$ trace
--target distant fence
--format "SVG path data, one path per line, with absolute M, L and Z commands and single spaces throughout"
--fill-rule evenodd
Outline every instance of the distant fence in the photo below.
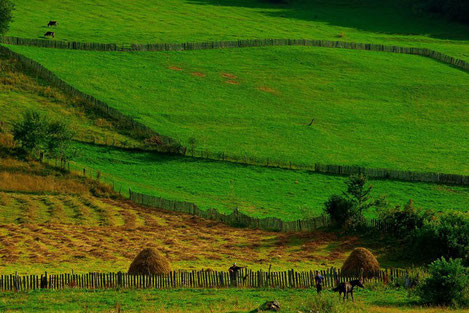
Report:
M 193 203 L 181 201 L 177 201 L 169 200 L 158 197 L 137 193 L 129 190 L 130 198 L 135 203 L 151 207 L 198 216 L 203 218 L 221 222 L 231 226 L 265 230 L 270 231 L 295 232 L 306 231 L 311 231 L 329 225 L 329 220 L 325 215 L 317 217 L 287 222 L 275 217 L 257 218 L 249 216 L 236 210 L 229 214 L 224 214 L 213 208 L 205 210 L 201 210 Z
M 73 288 L 86 289 L 104 289 L 127 288 L 142 289 L 146 288 L 159 289 L 188 288 L 310 288 L 315 286 L 314 278 L 315 274 L 312 270 L 300 272 L 293 270 L 278 272 L 242 270 L 236 275 L 231 277 L 229 272 L 206 271 L 179 271 L 158 275 L 132 275 L 125 273 L 104 273 L 66 274 L 18 275 L 14 274 L 8 275 L 0 275 L 0 291 L 24 291 L 44 289 L 52 289 L 56 290 Z M 358 275 L 342 276 L 340 270 L 330 269 L 320 271 L 324 277 L 324 287 L 329 288 L 335 287 L 337 282 L 347 281 L 358 278 Z M 365 281 L 365 287 L 367 281 L 384 282 L 392 282 L 395 278 L 404 277 L 408 271 L 400 269 L 384 269 L 376 272 L 374 278 Z
M 425 56 L 441 62 L 449 64 L 467 71 L 469 71 L 469 63 L 464 61 L 430 49 L 423 48 L 392 46 L 377 44 L 370 44 L 340 41 L 318 40 L 294 39 L 259 39 L 247 40 L 225 41 L 218 41 L 191 43 L 166 43 L 144 44 L 113 44 L 73 42 L 37 39 L 33 39 L 5 36 L 0 38 L 0 42 L 6 44 L 42 47 L 81 50 L 106 51 L 158 51 L 191 50 L 218 49 L 227 48 L 257 47 L 274 46 L 308 46 L 351 49 L 360 50 L 378 51 Z
M 130 130 L 136 130 L 142 137 L 158 136 L 168 145 L 176 143 L 174 140 L 166 136 L 163 136 L 157 133 L 150 128 L 136 121 L 132 118 L 122 113 L 118 110 L 109 106 L 109 105 L 98 99 L 81 91 L 67 83 L 58 77 L 52 72 L 39 63 L 31 59 L 13 51 L 4 46 L 0 46 L 0 54 L 2 54 L 17 60 L 27 69 L 39 77 L 68 94 L 83 100 L 93 108 L 103 114 L 103 115 L 119 122 L 121 127 Z
M 356 166 L 336 165 L 316 163 L 308 164 L 296 164 L 292 162 L 258 158 L 245 156 L 235 156 L 223 153 L 219 153 L 202 150 L 196 150 L 186 149 L 186 155 L 213 160 L 226 161 L 236 163 L 286 169 L 294 169 L 305 170 L 320 173 L 347 176 L 355 174 L 363 174 L 369 178 L 398 180 L 402 181 L 419 182 L 435 183 L 453 185 L 469 185 L 469 175 L 450 174 L 430 172 L 422 172 L 398 170 L 379 168 L 371 168 Z

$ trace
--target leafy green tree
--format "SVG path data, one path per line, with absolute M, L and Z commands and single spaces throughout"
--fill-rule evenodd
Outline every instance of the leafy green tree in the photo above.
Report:
M 13 3 L 9 0 L 0 0 L 0 35 L 3 35 L 8 29 L 10 21 L 11 23 L 12 17 L 12 12 L 14 8 L 14 7 Z
M 340 227 L 344 227 L 349 219 L 356 214 L 354 203 L 348 199 L 338 195 L 332 195 L 325 204 L 324 211 L 336 225 Z
M 374 204 L 373 198 L 371 196 L 372 186 L 367 184 L 367 179 L 364 175 L 360 174 L 361 175 L 351 175 L 346 182 L 347 188 L 348 189 L 344 192 L 344 196 L 355 204 L 360 216 L 362 216 L 364 211 L 373 206 Z
M 443 257 L 430 264 L 429 269 L 429 277 L 425 279 L 421 285 L 417 288 L 416 292 L 423 303 L 437 305 L 451 305 L 461 307 L 469 306 L 469 269 L 462 265 L 461 259 L 451 259 L 447 260 Z
M 67 151 L 73 135 L 71 131 L 68 129 L 67 125 L 60 121 L 50 121 L 36 111 L 27 111 L 23 113 L 23 119 L 13 125 L 13 134 L 14 138 L 24 150 L 33 155 L 39 156 L 39 159 L 42 161 L 44 155 L 52 157 L 68 158 Z

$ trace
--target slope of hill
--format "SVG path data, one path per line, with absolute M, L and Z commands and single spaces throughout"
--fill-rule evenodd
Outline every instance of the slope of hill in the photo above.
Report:
M 465 72 L 423 57 L 377 52 L 305 47 L 272 47 L 200 51 L 123 53 L 75 51 L 13 46 L 12 49 L 36 60 L 76 87 L 102 100 L 159 132 L 172 137 L 187 145 L 190 137 L 196 139 L 196 148 L 206 151 L 263 160 L 275 160 L 297 164 L 322 163 L 462 174 L 469 174 L 466 157 L 469 153 L 469 122 L 465 117 L 469 115 L 469 76 Z M 313 125 L 307 126 L 313 118 Z
M 40 38 L 47 29 L 48 20 L 56 20 L 60 23 L 55 30 L 57 39 L 71 41 L 143 43 L 154 42 L 177 42 L 215 40 L 231 40 L 251 38 L 283 38 L 330 39 L 337 38 L 360 42 L 383 43 L 398 45 L 431 47 L 459 58 L 469 59 L 467 47 L 469 30 L 468 26 L 449 22 L 442 18 L 428 17 L 423 14 L 417 14 L 413 9 L 415 2 L 407 0 L 386 0 L 377 2 L 370 0 L 347 1 L 339 0 L 326 1 L 320 0 L 295 0 L 281 4 L 258 0 L 166 0 L 162 1 L 144 0 L 126 2 L 115 0 L 100 1 L 98 6 L 95 1 L 87 0 L 78 2 L 71 0 L 14 0 L 16 7 L 15 17 L 9 35 L 33 38 Z
M 46 83 L 36 79 L 26 73 L 22 67 L 17 61 L 0 56 L 0 122 L 3 123 L 6 131 L 11 130 L 12 124 L 20 119 L 22 113 L 28 110 L 37 110 L 49 118 L 57 120 L 63 120 L 67 122 L 75 134 L 75 139 L 87 142 L 119 142 L 134 145 L 139 144 L 136 140 L 124 134 L 110 121 L 98 115 L 85 105 L 82 100 L 68 96 L 56 88 L 51 87 Z

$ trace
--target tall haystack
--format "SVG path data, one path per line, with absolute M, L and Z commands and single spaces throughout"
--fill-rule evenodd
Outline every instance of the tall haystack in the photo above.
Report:
M 165 257 L 160 254 L 154 249 L 150 248 L 146 248 L 139 253 L 131 264 L 128 271 L 129 274 L 139 275 L 144 275 L 163 274 L 171 272 L 171 267 L 169 261 Z
M 363 271 L 363 278 L 369 278 L 374 277 L 376 273 L 380 268 L 379 264 L 376 258 L 368 249 L 361 247 L 357 248 L 356 247 L 345 261 L 341 269 L 341 274 L 345 276 L 360 275 L 361 271 Z

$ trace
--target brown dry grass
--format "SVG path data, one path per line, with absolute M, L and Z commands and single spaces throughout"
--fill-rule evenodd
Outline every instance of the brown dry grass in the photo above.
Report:
M 51 176 L 35 176 L 27 174 L 17 173 L 4 172 L 0 172 L 0 190 L 7 191 L 32 192 L 41 192 L 64 193 L 80 194 L 88 192 L 88 187 L 82 183 L 72 178 L 66 178 Z
M 278 233 L 229 227 L 224 224 L 181 214 L 169 213 L 139 206 L 127 200 L 94 197 L 88 192 L 91 182 L 70 174 L 59 172 L 38 163 L 26 163 L 15 160 L 0 160 L 3 171 L 0 175 L 0 187 L 10 191 L 0 193 L 0 252 L 1 258 L 0 270 L 25 268 L 29 272 L 41 272 L 45 262 L 51 270 L 62 271 L 66 268 L 73 268 L 78 271 L 109 270 L 126 270 L 132 260 L 143 247 L 155 248 L 169 259 L 175 269 L 195 269 L 208 267 L 219 270 L 235 261 L 253 268 L 265 268 L 271 262 L 276 269 L 297 268 L 309 269 L 324 264 L 337 266 L 359 242 L 355 237 L 339 238 L 335 235 L 322 232 L 302 233 Z

